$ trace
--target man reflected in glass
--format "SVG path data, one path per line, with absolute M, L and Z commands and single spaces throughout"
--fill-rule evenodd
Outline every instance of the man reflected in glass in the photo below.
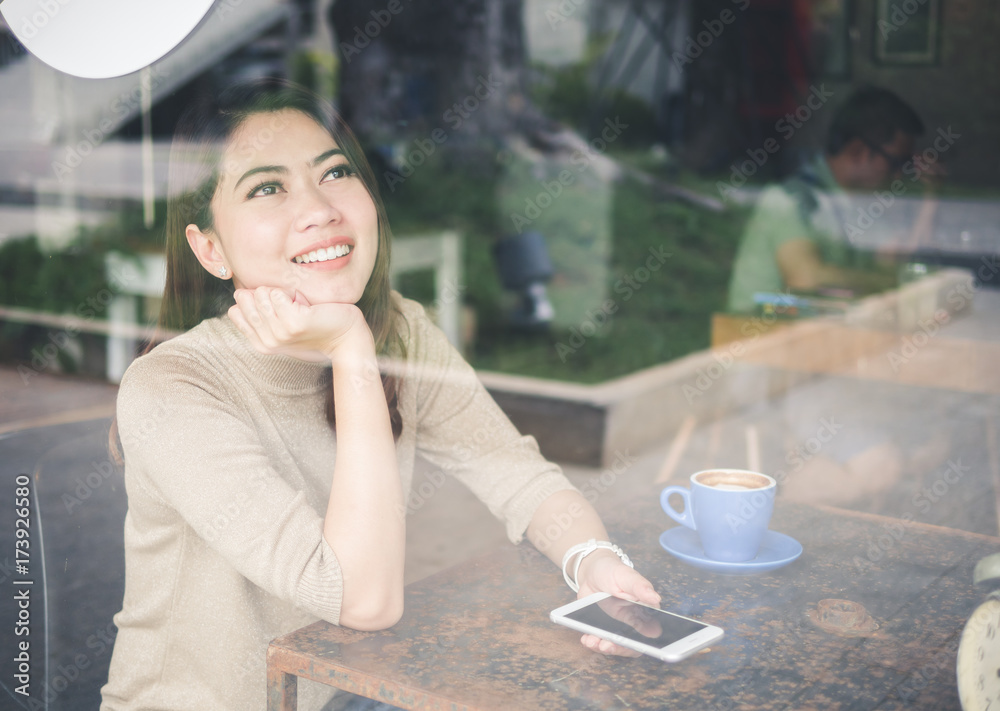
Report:
M 916 139 L 924 133 L 924 125 L 916 111 L 893 92 L 877 87 L 862 87 L 849 96 L 838 109 L 832 121 L 824 150 L 806 161 L 789 179 L 764 188 L 742 236 L 731 279 L 728 306 L 730 312 L 753 313 L 762 303 L 781 303 L 781 295 L 792 293 L 823 296 L 850 297 L 883 290 L 894 286 L 897 280 L 894 253 L 914 247 L 931 225 L 934 201 L 925 201 L 904 240 L 875 238 L 872 233 L 891 231 L 892 220 L 860 222 L 857 205 L 882 197 L 880 215 L 917 178 L 927 189 L 940 173 L 938 166 L 925 165 L 913 156 Z

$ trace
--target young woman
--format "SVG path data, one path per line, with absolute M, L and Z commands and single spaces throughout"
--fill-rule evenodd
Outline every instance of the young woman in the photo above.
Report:
M 264 709 L 265 705 L 265 650 L 270 639 L 319 619 L 361 630 L 390 628 L 402 615 L 406 508 L 415 457 L 418 453 L 465 483 L 505 524 L 512 542 L 527 537 L 577 580 L 580 596 L 600 590 L 654 604 L 660 597 L 615 548 L 585 544 L 609 539 L 595 511 L 554 465 L 541 458 L 533 438 L 520 436 L 419 305 L 389 290 L 390 233 L 373 174 L 352 134 L 333 112 L 302 89 L 282 82 L 241 85 L 188 112 L 180 123 L 171 156 L 171 194 L 167 225 L 168 275 L 161 325 L 186 332 L 136 360 L 120 383 L 117 420 L 130 507 L 125 521 L 126 589 L 102 710 Z M 300 709 L 320 708 L 331 690 L 301 684 Z M 602 653 L 628 653 L 604 641 L 585 636 L 582 643 Z

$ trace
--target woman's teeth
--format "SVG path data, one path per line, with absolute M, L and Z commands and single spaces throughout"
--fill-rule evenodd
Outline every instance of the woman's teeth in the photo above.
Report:
M 344 256 L 350 252 L 351 248 L 345 244 L 342 244 L 330 247 L 312 251 L 305 255 L 296 256 L 293 260 L 297 263 L 303 264 L 327 261 Z

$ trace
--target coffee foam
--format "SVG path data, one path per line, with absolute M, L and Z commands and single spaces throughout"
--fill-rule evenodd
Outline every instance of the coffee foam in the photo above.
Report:
M 718 470 L 720 471 L 710 471 L 699 474 L 695 479 L 699 484 L 720 490 L 733 491 L 746 491 L 766 488 L 771 485 L 771 481 L 761 474 L 751 472 Z

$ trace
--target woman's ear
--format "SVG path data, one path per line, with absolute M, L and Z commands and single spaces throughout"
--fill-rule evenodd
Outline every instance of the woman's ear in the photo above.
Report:
M 203 232 L 196 224 L 189 224 L 184 231 L 190 248 L 202 266 L 213 276 L 225 279 L 229 278 L 233 275 L 228 268 L 224 253 L 216 235 Z

